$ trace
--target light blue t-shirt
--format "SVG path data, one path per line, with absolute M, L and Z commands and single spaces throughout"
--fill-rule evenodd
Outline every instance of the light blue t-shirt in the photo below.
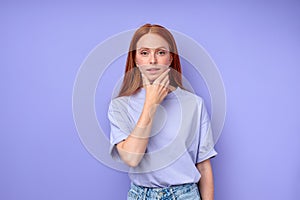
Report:
M 214 148 L 214 143 L 210 120 L 202 98 L 192 93 L 177 87 L 177 89 L 167 95 L 158 108 L 155 114 L 151 134 L 145 154 L 138 166 L 130 169 L 129 174 L 130 179 L 134 184 L 146 187 L 168 187 L 172 185 L 176 185 L 188 183 L 196 183 L 200 180 L 201 175 L 196 167 L 196 164 L 212 157 L 217 154 Z M 111 156 L 116 160 L 121 161 L 116 146 L 120 142 L 126 139 L 134 128 L 139 118 L 143 108 L 145 97 L 145 89 L 142 88 L 136 95 L 119 97 L 112 100 L 109 107 L 108 116 L 111 127 L 110 140 L 111 144 L 110 151 Z

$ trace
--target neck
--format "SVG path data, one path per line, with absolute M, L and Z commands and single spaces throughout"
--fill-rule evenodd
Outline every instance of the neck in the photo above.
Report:
M 168 93 L 170 93 L 176 90 L 176 87 L 169 85 L 168 88 Z M 145 88 L 144 85 L 142 88 L 146 89 Z
M 175 91 L 176 89 L 174 86 L 170 85 L 168 86 L 169 92 L 169 93 Z

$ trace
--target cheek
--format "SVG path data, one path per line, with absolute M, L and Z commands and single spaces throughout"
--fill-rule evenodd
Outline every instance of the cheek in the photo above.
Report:
M 171 63 L 170 57 L 163 57 L 165 58 L 158 59 L 158 63 L 164 65 L 170 65 Z
M 170 56 L 166 56 L 164 57 L 157 57 L 157 63 L 159 64 L 166 65 L 170 65 L 172 61 L 171 57 Z M 135 62 L 139 64 L 140 65 L 145 65 L 149 64 L 149 58 L 142 57 L 137 55 L 135 58 Z
M 139 66 L 138 68 L 141 72 L 145 72 L 146 71 L 146 67 L 144 66 Z
M 135 62 L 139 64 L 139 65 L 146 64 L 147 60 L 148 59 L 144 59 L 146 58 L 140 56 L 136 56 L 135 58 Z

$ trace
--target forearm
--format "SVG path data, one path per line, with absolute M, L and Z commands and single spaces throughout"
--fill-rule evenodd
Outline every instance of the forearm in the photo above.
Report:
M 145 104 L 143 110 L 137 123 L 134 129 L 126 139 L 122 142 L 117 145 L 117 148 L 121 158 L 124 162 L 130 166 L 134 167 L 137 166 L 140 161 L 144 155 L 145 152 L 148 144 L 149 137 L 151 132 L 152 124 L 152 119 L 156 111 L 156 106 L 149 105 Z
M 202 200 L 213 200 L 214 198 L 214 185 L 212 168 L 209 160 L 205 161 L 202 165 L 197 165 L 197 167 L 201 174 L 201 177 L 199 182 L 198 185 Z
M 145 100 L 142 112 L 138 121 L 134 129 L 126 139 L 118 144 L 117 148 L 121 158 L 125 163 L 132 167 L 137 166 L 143 157 L 146 150 L 148 144 L 149 138 L 151 132 L 153 119 L 156 112 L 157 106 L 161 103 L 168 93 L 169 78 L 168 73 L 171 69 L 168 69 L 160 75 L 154 82 L 157 82 L 150 85 L 150 82 L 146 76 L 142 74 L 143 81 L 143 85 L 146 91 Z

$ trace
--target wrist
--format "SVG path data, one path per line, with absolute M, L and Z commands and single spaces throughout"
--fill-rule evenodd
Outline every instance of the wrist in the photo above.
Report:
M 153 102 L 145 102 L 144 105 L 143 110 L 148 113 L 152 113 L 151 114 L 155 113 L 156 109 L 157 111 L 158 104 L 157 104 Z
M 139 127 L 146 127 L 150 125 L 151 123 L 157 108 L 157 104 L 151 104 L 145 103 L 142 111 L 141 116 L 138 122 Z

